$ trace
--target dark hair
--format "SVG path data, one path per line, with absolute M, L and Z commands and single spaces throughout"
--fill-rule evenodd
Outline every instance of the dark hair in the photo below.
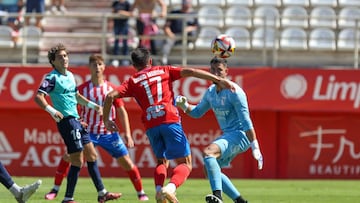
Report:
M 146 67 L 147 66 L 150 59 L 150 51 L 148 49 L 144 48 L 135 48 L 131 53 L 131 57 L 133 65 L 136 69 L 140 69 L 140 70 Z
M 210 62 L 210 65 L 213 64 L 219 63 L 225 65 L 223 66 L 227 67 L 227 60 L 224 58 L 220 58 L 216 56 L 212 58 Z
M 100 61 L 104 62 L 104 57 L 103 59 L 102 55 L 98 54 L 92 54 L 91 56 L 90 54 L 89 60 L 89 64 L 95 62 Z
M 53 63 L 51 62 L 54 61 L 56 56 L 55 56 L 57 52 L 62 51 L 66 51 L 64 52 L 68 53 L 66 48 L 64 44 L 60 43 L 50 49 L 48 52 L 48 59 L 50 64 L 54 67 Z

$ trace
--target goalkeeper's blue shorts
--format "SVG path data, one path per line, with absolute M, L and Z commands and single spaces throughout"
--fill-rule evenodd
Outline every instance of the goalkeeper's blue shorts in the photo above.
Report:
M 221 168 L 222 167 L 229 166 L 229 165 L 234 158 L 240 153 L 244 152 L 249 149 L 250 145 L 250 142 L 247 137 L 243 131 L 234 131 L 229 133 L 225 133 L 213 141 L 214 144 L 218 145 L 221 151 L 221 157 L 217 159 L 218 162 Z

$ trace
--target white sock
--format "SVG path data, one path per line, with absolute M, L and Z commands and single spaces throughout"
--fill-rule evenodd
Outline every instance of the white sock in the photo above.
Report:
M 174 193 L 176 190 L 176 185 L 173 183 L 168 183 L 166 187 L 169 192 Z
M 19 197 L 22 187 L 18 186 L 15 182 L 9 189 L 9 190 L 15 197 Z
M 138 195 L 142 195 L 145 194 L 144 190 L 139 191 L 137 193 Z
M 73 200 L 75 199 L 73 197 L 69 198 L 71 197 L 64 197 L 64 201 Z
M 108 192 L 106 191 L 108 190 L 104 189 L 98 192 L 98 196 L 103 196 Z
M 59 191 L 60 187 L 61 186 L 55 185 L 53 187 L 54 190 Z

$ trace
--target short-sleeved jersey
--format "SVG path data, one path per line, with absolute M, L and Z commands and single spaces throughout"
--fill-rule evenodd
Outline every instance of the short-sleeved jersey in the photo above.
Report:
M 181 78 L 181 68 L 172 66 L 151 66 L 153 67 L 146 68 L 136 73 L 122 84 L 116 89 L 122 97 L 134 97 L 142 110 L 142 120 L 146 129 L 166 123 L 172 123 L 179 122 L 180 120 L 178 111 L 174 104 L 173 82 Z
M 91 81 L 88 81 L 78 86 L 78 92 L 91 101 L 101 106 L 103 106 L 105 98 L 108 93 L 114 89 L 115 85 L 105 80 L 102 85 L 95 86 Z M 107 130 L 104 124 L 102 117 L 98 114 L 96 110 L 87 107 L 81 106 L 80 109 L 80 115 L 83 120 L 89 125 L 87 129 L 89 133 L 96 134 L 110 134 L 111 132 Z M 119 99 L 114 100 L 109 116 L 111 120 L 115 120 L 116 116 L 116 108 L 124 105 L 123 101 L 119 97 Z
M 200 117 L 204 114 L 210 109 L 212 109 L 218 122 L 221 129 L 224 133 L 230 132 L 238 130 L 242 131 L 246 131 L 253 128 L 253 125 L 250 117 L 246 95 L 242 88 L 239 87 L 236 83 L 232 82 L 233 86 L 235 87 L 235 91 L 228 89 L 224 89 L 219 92 L 216 91 L 216 85 L 214 84 L 209 87 L 205 93 L 204 96 L 197 106 L 189 113 L 190 116 L 195 117 Z
M 60 112 L 66 117 L 73 116 L 71 117 L 79 118 L 77 110 L 77 101 L 76 96 L 78 91 L 76 85 L 75 79 L 73 75 L 70 71 L 66 71 L 66 74 L 64 75 L 60 73 L 55 69 L 46 75 L 38 91 L 50 96 L 53 105 L 56 110 Z

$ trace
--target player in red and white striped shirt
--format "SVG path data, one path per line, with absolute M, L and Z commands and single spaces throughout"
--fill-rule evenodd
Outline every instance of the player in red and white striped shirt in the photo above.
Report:
M 95 83 L 89 80 L 77 87 L 80 93 L 90 100 L 102 106 L 103 105 L 103 101 L 107 93 L 113 90 L 114 85 L 108 81 L 100 79 L 103 81 L 101 82 L 99 81 Z M 92 109 L 82 106 L 80 108 L 80 115 L 84 122 L 88 125 L 87 128 L 88 131 L 93 134 L 111 134 L 111 132 L 106 129 L 102 120 L 102 116 Z M 111 108 L 110 119 L 115 121 L 116 117 L 117 110 L 123 114 L 122 110 L 125 111 L 123 102 L 120 98 L 120 100 L 115 100 Z M 122 120 L 124 118 L 119 118 Z M 125 123 L 122 125 L 125 126 Z
M 138 197 L 140 201 L 147 201 L 148 198 L 143 189 L 140 172 L 135 164 L 132 161 L 128 153 L 127 147 L 134 147 L 134 142 L 131 136 L 130 127 L 127 111 L 125 109 L 123 101 L 119 98 L 114 101 L 110 111 L 109 118 L 110 120 L 115 121 L 116 117 L 119 118 L 122 125 L 125 131 L 124 136 L 127 146 L 125 144 L 117 131 L 113 132 L 106 129 L 103 120 L 102 116 L 92 109 L 87 107 L 80 106 L 80 115 L 87 127 L 91 140 L 95 146 L 99 146 L 106 150 L 110 155 L 118 160 L 119 165 L 127 172 L 132 183 L 137 192 Z M 103 107 L 103 103 L 108 92 L 112 91 L 114 89 L 114 85 L 105 79 L 103 73 L 105 69 L 105 65 L 104 60 L 101 55 L 94 54 L 89 57 L 89 67 L 91 75 L 91 79 L 77 87 L 79 92 L 89 100 Z M 63 179 L 67 172 L 70 165 L 66 154 L 59 164 L 56 173 L 54 186 L 50 192 L 44 198 L 50 200 L 55 198 L 58 192 Z M 113 143 L 117 143 L 116 147 Z

